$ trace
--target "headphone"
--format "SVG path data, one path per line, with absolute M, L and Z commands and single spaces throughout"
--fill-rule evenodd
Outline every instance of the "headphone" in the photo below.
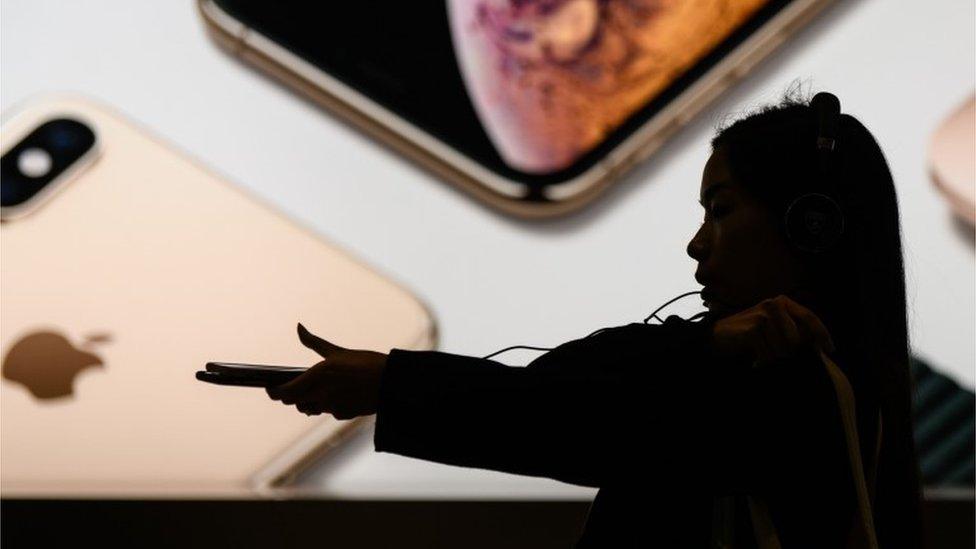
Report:
M 816 110 L 818 122 L 818 136 L 816 142 L 821 192 L 811 192 L 803 194 L 792 201 L 785 214 L 784 221 L 787 238 L 798 249 L 815 254 L 819 254 L 833 249 L 844 232 L 845 224 L 845 217 L 836 197 L 837 184 L 833 176 L 834 158 L 838 143 L 837 137 L 840 112 L 840 104 L 837 97 L 827 92 L 820 92 L 813 97 L 810 106 Z
M 820 92 L 813 97 L 809 105 L 817 113 L 818 131 L 816 143 L 821 192 L 807 192 L 794 199 L 785 212 L 784 223 L 787 239 L 795 248 L 814 254 L 820 254 L 833 249 L 844 232 L 845 217 L 837 199 L 837 186 L 833 176 L 834 158 L 838 143 L 837 134 L 840 112 L 840 102 L 836 96 L 827 92 Z M 515 345 L 494 352 L 481 358 L 487 359 L 510 350 L 521 349 L 549 351 L 553 348 L 522 345 Z M 656 313 L 671 303 L 686 296 L 701 293 L 701 291 L 692 291 L 677 296 L 662 305 L 642 321 L 646 325 L 653 317 L 663 322 Z M 708 315 L 710 311 L 704 311 L 684 320 L 689 321 Z M 591 337 L 613 327 L 603 327 L 585 337 Z

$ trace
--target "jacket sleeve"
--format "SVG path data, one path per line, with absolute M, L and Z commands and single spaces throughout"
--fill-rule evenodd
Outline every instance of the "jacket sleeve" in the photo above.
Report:
M 706 483 L 722 492 L 770 478 L 789 452 L 802 454 L 810 449 L 788 447 L 796 431 L 784 430 L 785 417 L 796 415 L 782 410 L 778 417 L 772 406 L 807 406 L 808 400 L 783 398 L 779 391 L 809 383 L 810 368 L 801 368 L 805 375 L 759 375 L 740 363 L 714 360 L 709 344 L 711 321 L 694 323 L 671 317 L 661 325 L 632 324 L 559 346 L 524 367 L 511 367 L 494 361 L 433 351 L 392 350 L 381 381 L 374 439 L 375 449 L 447 464 L 483 468 L 524 475 L 546 477 L 578 485 L 600 487 L 620 477 L 633 480 L 636 471 L 657 472 L 647 477 L 650 483 Z

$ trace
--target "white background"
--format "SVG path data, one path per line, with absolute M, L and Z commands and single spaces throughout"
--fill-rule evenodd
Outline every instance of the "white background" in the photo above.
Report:
M 795 78 L 840 96 L 843 110 L 858 117 L 878 138 L 893 171 L 901 210 L 913 351 L 971 388 L 976 383 L 974 341 L 974 249 L 927 177 L 926 150 L 931 132 L 974 88 L 974 2 L 970 0 L 844 0 L 831 7 L 742 82 L 716 102 L 596 204 L 564 220 L 528 223 L 497 215 L 275 83 L 223 54 L 208 38 L 193 2 L 4 0 L 0 14 L 1 104 L 5 110 L 34 94 L 52 90 L 76 90 L 109 103 L 177 146 L 414 290 L 432 308 L 441 330 L 440 350 L 478 356 L 517 342 L 549 346 L 584 335 L 596 328 L 639 320 L 673 296 L 700 288 L 693 279 L 695 263 L 684 250 L 703 218 L 697 199 L 709 139 L 724 115 L 740 115 L 763 103 L 775 101 Z M 303 482 L 346 497 L 439 498 L 587 498 L 596 491 L 552 481 L 448 466 L 373 451 L 370 436 L 360 436 Z M 686 316 L 702 310 L 697 297 L 691 295 L 661 312 Z M 530 355 L 510 354 L 504 360 L 525 364 Z

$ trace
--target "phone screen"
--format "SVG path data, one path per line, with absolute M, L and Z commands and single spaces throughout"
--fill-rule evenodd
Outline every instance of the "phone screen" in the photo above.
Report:
M 584 172 L 792 0 L 711 0 L 703 2 L 663 2 L 659 0 L 462 0 L 407 2 L 361 0 L 345 3 L 284 1 L 216 0 L 218 5 L 235 18 L 497 174 L 533 187 L 558 184 Z

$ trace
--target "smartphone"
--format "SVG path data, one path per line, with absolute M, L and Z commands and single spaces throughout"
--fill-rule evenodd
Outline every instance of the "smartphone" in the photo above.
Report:
M 209 362 L 203 371 L 197 371 L 195 375 L 197 380 L 220 385 L 267 388 L 287 383 L 308 370 L 304 367 L 298 367 L 233 363 Z
M 312 365 L 321 359 L 299 342 L 295 329 L 299 321 L 341 345 L 386 352 L 393 348 L 432 349 L 437 341 L 434 320 L 425 304 L 412 292 L 308 228 L 300 226 L 106 105 L 73 94 L 38 97 L 3 115 L 1 146 L 0 296 L 2 371 L 0 382 L 0 428 L 2 432 L 0 487 L 5 497 L 250 497 L 304 490 L 293 483 L 299 473 L 323 458 L 353 431 L 369 424 L 369 416 L 341 421 L 326 415 L 310 418 L 253 391 L 231 391 L 196 381 L 191 375 L 214 356 L 273 364 Z
M 973 151 L 976 145 L 976 95 L 972 95 L 955 107 L 936 129 L 930 139 L 928 150 L 930 176 L 933 184 L 946 201 L 955 216 L 971 228 L 976 227 L 976 169 L 973 162 Z
M 236 0 L 197 0 L 211 36 L 230 54 L 259 68 L 498 210 L 524 219 L 570 214 L 593 200 L 636 163 L 647 157 L 684 124 L 818 13 L 831 0 L 733 0 L 714 2 L 560 0 L 553 2 L 512 2 L 508 0 L 456 0 L 421 2 L 385 2 L 374 0 L 342 3 Z

